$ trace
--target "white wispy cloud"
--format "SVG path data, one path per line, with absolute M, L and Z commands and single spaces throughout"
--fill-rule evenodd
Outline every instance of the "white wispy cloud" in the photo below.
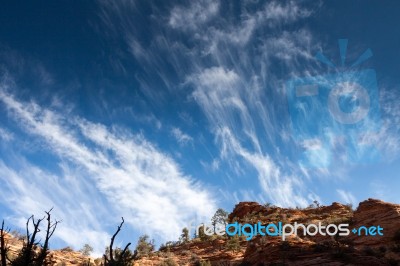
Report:
M 218 144 L 220 145 L 221 157 L 225 162 L 229 162 L 234 169 L 240 169 L 237 163 L 237 158 L 244 159 L 246 163 L 254 167 L 258 174 L 258 180 L 262 190 L 268 195 L 268 198 L 276 204 L 286 206 L 303 206 L 307 205 L 307 200 L 302 194 L 304 190 L 301 178 L 288 174 L 282 172 L 279 165 L 275 163 L 271 156 L 262 151 L 253 117 L 251 116 L 246 95 L 245 82 L 235 71 L 225 69 L 221 67 L 212 67 L 204 70 L 196 75 L 192 75 L 188 80 L 195 88 L 193 93 L 193 97 L 200 106 L 212 125 Z M 245 148 L 238 140 L 239 138 L 243 139 L 245 137 L 254 145 Z M 241 170 L 238 170 L 237 174 L 241 174 Z
M 195 29 L 199 26 L 208 21 L 218 13 L 220 4 L 219 5 L 219 1 L 211 0 L 203 0 L 199 1 L 193 2 L 187 7 L 181 6 L 175 6 L 171 11 L 168 22 L 171 27 L 175 28 L 184 29 L 184 30 L 189 29 Z
M 361 135 L 358 141 L 361 143 L 377 148 L 380 153 L 382 161 L 389 163 L 399 158 L 400 152 L 400 107 L 397 99 L 399 99 L 400 95 L 398 86 L 393 87 L 389 87 L 385 84 L 378 84 L 380 91 L 380 110 L 381 114 L 378 128 L 374 130 L 369 134 L 368 133 Z
M 3 185 L 0 197 L 2 202 L 12 207 L 13 215 L 10 220 L 6 219 L 8 224 L 14 226 L 25 227 L 26 220 L 32 213 L 36 217 L 42 217 L 46 211 L 53 207 L 52 218 L 63 222 L 57 227 L 56 236 L 63 240 L 68 245 L 77 248 L 81 247 L 86 243 L 90 243 L 94 248 L 97 254 L 101 255 L 105 246 L 109 240 L 110 236 L 106 229 L 108 224 L 118 222 L 113 220 L 111 214 L 116 215 L 112 210 L 108 210 L 97 190 L 85 177 L 76 172 L 64 171 L 62 175 L 55 175 L 45 171 L 36 166 L 29 163 L 21 156 L 17 156 L 13 158 L 18 160 L 18 169 L 14 169 L 8 166 L 2 161 L 0 161 L 0 179 Z
M 259 183 L 262 189 L 273 203 L 282 206 L 307 206 L 308 200 L 303 194 L 305 191 L 301 178 L 294 176 L 286 175 L 274 161 L 270 156 L 255 152 L 251 152 L 244 148 L 235 138 L 230 130 L 226 128 L 222 128 L 218 134 L 220 135 L 222 140 L 229 150 L 230 156 L 234 155 L 238 155 L 244 159 L 257 170 Z
M 310 15 L 311 11 L 302 8 L 293 2 L 282 4 L 278 2 L 273 2 L 264 6 L 262 10 L 254 13 L 243 11 L 242 18 L 238 23 L 232 24 L 220 21 L 213 28 L 197 28 L 195 38 L 200 41 L 198 54 L 209 56 L 217 66 L 207 67 L 194 57 L 189 58 L 194 65 L 195 72 L 187 75 L 186 82 L 194 87 L 192 96 L 202 109 L 210 124 L 219 146 L 222 161 L 228 163 L 237 175 L 244 175 L 241 165 L 241 159 L 256 169 L 260 186 L 270 200 L 279 205 L 302 206 L 306 205 L 308 201 L 307 195 L 311 191 L 305 191 L 302 179 L 302 171 L 293 170 L 299 167 L 286 164 L 287 158 L 281 158 L 273 151 L 265 148 L 265 144 L 274 146 L 280 133 L 281 129 L 277 127 L 279 110 L 272 107 L 284 102 L 284 90 L 279 88 L 283 86 L 277 82 L 270 63 L 274 59 L 284 60 L 288 68 L 294 69 L 298 64 L 298 60 L 309 60 L 312 56 L 311 48 L 312 44 L 312 36 L 307 30 L 293 31 L 283 31 L 275 35 L 262 37 L 257 48 L 246 47 L 252 40 L 254 32 L 261 27 L 289 23 Z M 265 88 L 273 88 L 270 95 L 266 95 Z M 282 124 L 282 130 L 288 131 L 287 127 Z M 271 101 L 267 97 L 277 97 Z M 263 127 L 265 134 L 260 134 Z M 252 57 L 253 53 L 260 55 Z M 280 170 L 283 166 L 285 171 Z
M 295 23 L 312 16 L 319 3 L 314 5 L 293 1 L 271 1 L 256 4 L 250 0 L 242 4 L 235 14 L 230 6 L 220 2 L 218 9 L 214 8 L 212 12 L 205 12 L 199 23 L 183 25 L 176 15 L 186 11 L 189 17 L 195 17 L 201 8 L 208 8 L 206 4 L 200 7 L 195 4 L 173 6 L 167 16 L 160 15 L 159 19 L 154 19 L 152 26 L 156 29 L 168 20 L 170 26 L 154 32 L 147 48 L 135 38 L 127 39 L 127 45 L 133 49 L 132 55 L 144 65 L 143 70 L 149 77 L 157 74 L 172 93 L 181 92 L 182 87 L 193 89 L 188 98 L 198 104 L 207 119 L 216 147 L 219 151 L 219 169 L 224 169 L 223 164 L 229 165 L 230 177 L 246 175 L 242 163 L 252 166 L 257 172 L 259 184 L 263 190 L 272 193 L 271 188 L 280 187 L 280 192 L 288 196 L 277 197 L 267 194 L 278 204 L 303 205 L 311 199 L 320 198 L 312 191 L 307 191 L 305 183 L 321 177 L 346 178 L 348 169 L 345 165 L 349 158 L 342 150 L 346 150 L 346 144 L 337 134 L 341 129 L 323 126 L 327 117 L 313 120 L 321 123 L 317 133 L 322 139 L 311 142 L 300 138 L 307 134 L 308 127 L 304 126 L 296 137 L 291 131 L 290 119 L 287 115 L 287 98 L 285 87 L 286 80 L 292 77 L 307 77 L 320 75 L 320 68 L 316 66 L 314 56 L 317 51 L 321 50 L 321 43 L 308 27 L 292 27 Z M 382 119 L 382 126 L 376 134 L 359 136 L 364 144 L 371 144 L 384 151 L 386 157 L 397 158 L 399 144 L 398 137 L 398 127 L 394 126 L 396 107 L 394 103 L 383 107 L 393 115 Z M 300 151 L 311 147 L 320 148 L 319 151 L 306 155 L 316 165 L 329 165 L 334 160 L 338 161 L 335 172 L 325 167 L 310 169 L 297 162 Z M 151 80 L 140 77 L 140 82 L 153 100 L 159 97 L 151 94 Z M 318 110 L 327 109 L 327 104 L 316 99 L 311 107 L 318 117 Z M 173 78 L 163 75 L 162 65 L 168 65 L 177 75 Z M 135 36 L 134 31 L 125 27 L 124 35 Z M 210 166 L 212 162 L 201 161 L 204 166 Z M 177 78 L 180 86 L 173 86 Z M 217 15 L 224 12 L 224 16 Z
M 14 137 L 14 136 L 11 132 L 4 128 L 1 128 L 0 126 L 0 138 L 4 141 L 11 141 Z
M 313 12 L 311 10 L 304 8 L 300 6 L 294 1 L 270 1 L 264 6 L 263 10 L 258 13 L 259 20 L 267 20 L 271 26 L 275 26 L 277 24 L 282 24 L 296 21 L 296 20 L 310 16 Z
M 302 122 L 298 124 L 295 139 L 308 153 L 309 161 L 316 166 L 321 165 L 325 165 L 331 168 L 339 169 L 341 175 L 347 168 L 349 162 L 356 163 L 374 163 L 380 161 L 384 163 L 390 163 L 398 159 L 400 152 L 400 128 L 397 123 L 400 109 L 395 102 L 398 97 L 397 88 L 389 88 L 378 83 L 379 98 L 372 96 L 371 101 L 378 101 L 379 109 L 369 109 L 365 117 L 356 124 L 351 126 L 337 122 L 329 109 L 328 103 L 324 101 L 319 97 L 310 97 L 307 101 L 289 102 L 299 115 L 298 117 L 304 118 Z M 333 89 L 337 84 L 329 78 L 320 77 L 320 83 L 326 85 L 328 89 Z M 332 175 L 332 171 L 326 172 Z
M 214 130 L 227 124 L 230 129 L 237 129 L 236 132 L 244 132 L 249 136 L 254 135 L 254 125 L 248 107 L 244 101 L 243 96 L 246 93 L 245 88 L 241 87 L 243 85 L 241 80 L 236 72 L 232 70 L 228 70 L 222 67 L 214 67 L 204 69 L 200 73 L 192 75 L 188 78 L 188 82 L 192 83 L 196 88 L 192 95 L 195 101 L 201 106 L 203 111 L 213 126 L 215 126 Z M 257 138 L 251 138 L 255 147 L 258 148 L 259 146 Z M 234 115 L 239 114 L 239 119 Z
M 180 145 L 187 145 L 189 143 L 193 142 L 193 138 L 187 134 L 183 132 L 182 131 L 180 128 L 174 127 L 171 129 L 171 133 L 173 136 L 177 141 Z
M 355 197 L 351 192 L 340 189 L 337 189 L 336 191 L 339 195 L 340 199 L 345 203 L 349 203 L 353 205 L 353 206 L 357 206 L 358 202 Z
M 32 101 L 28 103 L 20 101 L 6 90 L 0 90 L 0 101 L 6 106 L 9 116 L 23 129 L 33 137 L 45 140 L 48 152 L 57 156 L 62 164 L 62 175 L 45 173 L 37 167 L 27 164 L 24 170 L 28 173 L 38 168 L 35 178 L 31 182 L 27 174 L 15 174 L 15 170 L 11 169 L 6 170 L 12 177 L 1 176 L 9 179 L 9 187 L 15 187 L 4 201 L 13 205 L 12 199 L 26 199 L 19 202 L 19 210 L 26 215 L 34 210 L 46 208 L 51 204 L 64 211 L 63 204 L 70 202 L 71 206 L 68 210 L 77 210 L 65 219 L 64 228 L 56 235 L 71 244 L 76 240 L 72 232 L 77 224 L 73 219 L 87 218 L 83 236 L 91 240 L 100 235 L 105 239 L 105 228 L 97 222 L 93 224 L 100 227 L 93 232 L 91 219 L 100 219 L 108 215 L 107 221 L 118 222 L 113 218 L 122 216 L 135 230 L 165 239 L 175 239 L 190 219 L 208 217 L 216 209 L 213 197 L 203 185 L 181 172 L 179 165 L 168 155 L 159 150 L 141 135 L 130 134 L 127 130 L 117 128 L 111 129 L 75 116 L 66 116 L 55 110 L 46 109 Z M 104 199 L 99 207 L 98 191 Z M 80 169 L 70 174 L 71 169 Z M 86 215 L 76 215 L 80 212 Z

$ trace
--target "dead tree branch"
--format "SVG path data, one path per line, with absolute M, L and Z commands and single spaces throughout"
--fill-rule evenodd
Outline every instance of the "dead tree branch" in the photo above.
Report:
M 57 225 L 61 222 L 56 220 L 54 221 L 51 220 L 51 212 L 53 208 L 49 209 L 51 210 L 45 212 L 46 216 L 40 219 L 36 220 L 33 215 L 29 217 L 26 223 L 26 242 L 24 245 L 17 258 L 12 261 L 11 264 L 13 266 L 26 266 L 30 265 L 39 266 L 45 265 L 49 247 L 49 241 L 57 227 Z M 40 244 L 41 241 L 37 241 L 37 234 L 41 231 L 39 225 L 46 219 L 47 223 L 45 237 L 43 245 Z M 35 250 L 37 246 L 41 246 L 40 252 L 37 254 Z M 30 230 L 30 223 L 33 227 L 32 233 Z
M 3 219 L 2 224 L 0 231 L 0 254 L 1 266 L 6 266 L 8 257 L 7 258 L 8 249 L 7 244 L 5 238 L 6 233 L 10 232 L 9 231 L 4 229 L 4 221 Z
M 132 243 L 128 243 L 123 250 L 117 249 L 118 252 L 114 251 L 114 247 L 113 247 L 116 236 L 119 234 L 124 223 L 124 219 L 122 216 L 122 221 L 119 226 L 118 226 L 116 231 L 112 237 L 111 240 L 108 250 L 109 254 L 104 254 L 104 264 L 105 266 L 124 265 L 128 265 L 128 263 L 132 260 L 132 256 L 128 254 L 129 252 L 129 247 Z

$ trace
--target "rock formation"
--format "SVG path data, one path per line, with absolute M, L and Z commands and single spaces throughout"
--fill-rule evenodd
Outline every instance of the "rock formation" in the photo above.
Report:
M 265 225 L 278 222 L 294 224 L 295 222 L 306 224 L 349 224 L 349 230 L 363 226 L 379 226 L 383 228 L 383 235 L 368 236 L 355 234 L 351 231 L 349 236 L 325 235 L 305 236 L 301 234 L 288 236 L 285 242 L 280 236 L 256 236 L 248 241 L 240 237 L 236 250 L 228 249 L 228 237 L 215 235 L 205 239 L 196 238 L 184 243 L 174 242 L 151 254 L 134 262 L 135 266 L 174 265 L 254 265 L 258 266 L 267 265 L 388 265 L 400 265 L 400 205 L 388 203 L 374 199 L 369 199 L 360 203 L 354 212 L 350 206 L 334 202 L 328 206 L 313 205 L 307 208 L 283 208 L 267 205 L 261 205 L 256 202 L 244 202 L 238 203 L 228 217 L 229 222 L 248 223 L 254 224 L 258 222 Z M 49 257 L 52 265 L 85 265 L 88 259 L 77 252 L 70 250 L 55 250 L 50 252 Z M 8 241 L 11 253 L 16 254 L 23 243 L 8 235 Z

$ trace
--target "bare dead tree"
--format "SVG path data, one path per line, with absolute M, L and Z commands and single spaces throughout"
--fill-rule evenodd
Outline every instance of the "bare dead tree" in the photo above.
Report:
M 104 254 L 104 266 L 121 266 L 130 265 L 130 262 L 136 257 L 134 253 L 134 255 L 130 254 L 129 247 L 132 244 L 129 242 L 122 251 L 119 249 L 117 249 L 117 253 L 113 246 L 116 237 L 119 233 L 124 223 L 124 220 L 122 216 L 122 221 L 119 226 L 118 226 L 116 231 L 112 237 L 111 240 L 108 250 L 108 254 Z
M 36 247 L 39 243 L 40 242 L 36 242 L 36 237 L 37 235 L 40 231 L 39 226 L 41 222 L 44 219 L 40 219 L 36 220 L 35 219 L 33 215 L 27 219 L 26 226 L 26 241 L 24 241 L 23 247 L 16 258 L 12 261 L 11 265 L 16 266 L 29 265 L 33 265 L 34 259 L 34 247 Z M 33 228 L 33 232 L 31 233 L 29 229 L 29 225 L 31 221 Z
M 46 216 L 40 219 L 36 220 L 33 215 L 29 217 L 26 223 L 26 243 L 24 240 L 24 245 L 22 249 L 16 258 L 11 263 L 12 266 L 28 266 L 32 265 L 36 266 L 40 266 L 44 265 L 48 252 L 49 245 L 49 241 L 53 234 L 56 228 L 60 221 L 51 221 L 51 212 L 53 208 L 46 212 Z M 41 251 L 36 255 L 35 249 L 40 245 L 40 241 L 37 241 L 37 234 L 41 231 L 39 226 L 46 218 L 47 224 L 45 238 L 44 243 L 41 247 Z M 30 232 L 29 225 L 32 222 L 33 229 L 32 233 Z
M 5 240 L 5 235 L 10 231 L 4 229 L 4 221 L 3 219 L 2 224 L 0 231 L 0 254 L 1 266 L 6 266 L 7 264 L 8 257 L 7 254 L 9 249 Z
M 51 212 L 53 208 L 52 208 L 48 211 L 46 211 L 46 221 L 47 219 L 46 233 L 44 243 L 37 259 L 37 265 L 42 265 L 45 261 L 46 257 L 48 253 L 49 245 L 49 241 L 50 239 L 53 235 L 55 231 L 57 226 L 57 225 L 61 222 L 56 220 L 52 221 L 51 220 Z

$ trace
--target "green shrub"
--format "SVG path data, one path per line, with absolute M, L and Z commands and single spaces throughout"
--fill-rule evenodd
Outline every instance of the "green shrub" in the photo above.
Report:
M 149 240 L 149 236 L 147 235 L 143 235 L 139 237 L 135 251 L 137 253 L 137 257 L 141 257 L 148 256 L 154 251 L 154 242 L 153 240 Z
M 200 226 L 199 228 L 197 237 L 202 241 L 206 241 L 210 240 L 211 237 L 206 234 L 205 235 L 204 229 L 204 225 Z
M 236 235 L 234 236 L 229 238 L 226 244 L 226 248 L 230 251 L 239 251 L 240 249 L 240 240 L 238 236 Z

